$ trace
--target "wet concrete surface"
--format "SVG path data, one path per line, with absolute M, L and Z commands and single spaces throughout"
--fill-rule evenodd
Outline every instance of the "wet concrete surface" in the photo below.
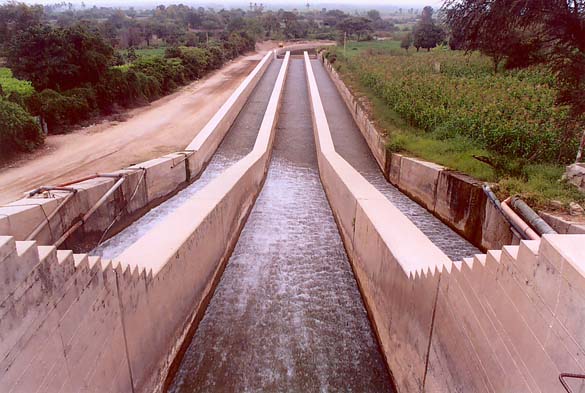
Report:
M 263 118 L 279 71 L 282 64 L 282 60 L 276 60 L 271 63 L 238 116 L 206 168 L 199 179 L 170 199 L 153 209 L 129 226 L 91 251 L 90 255 L 98 255 L 108 259 L 114 258 L 122 253 L 127 248 L 155 226 L 168 215 L 184 203 L 228 167 L 243 157 L 252 150 Z
M 373 333 L 339 234 L 319 178 L 303 60 L 292 59 L 286 84 L 272 159 L 265 184 L 244 228 L 219 284 L 187 350 L 169 392 L 248 392 L 252 391 L 337 392 L 387 392 L 392 390 L 386 366 Z
M 465 257 L 480 253 L 478 249 L 429 212 L 400 191 L 385 179 L 374 158 L 367 144 L 343 100 L 321 62 L 313 59 L 312 64 L 315 76 L 336 150 L 344 158 L 416 225 L 431 241 L 453 260 L 458 261 Z

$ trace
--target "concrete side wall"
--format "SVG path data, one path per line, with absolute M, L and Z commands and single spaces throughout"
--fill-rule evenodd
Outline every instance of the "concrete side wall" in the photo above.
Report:
M 451 261 L 411 222 L 337 153 L 334 149 L 328 124 L 308 57 L 306 57 L 307 77 L 309 88 L 321 179 L 338 225 L 371 319 L 373 323 L 385 357 L 399 391 L 410 392 L 421 391 L 424 382 L 427 356 L 433 319 L 433 311 L 439 284 L 439 271 L 451 269 Z
M 585 262 L 584 235 L 545 235 L 541 241 L 524 241 L 518 246 L 510 246 L 461 262 L 452 263 L 400 213 L 335 152 L 310 65 L 307 60 L 307 69 L 321 177 L 381 346 L 399 392 L 565 392 L 558 379 L 561 372 L 585 374 L 585 335 L 581 329 L 585 314 Z M 578 380 L 571 382 L 575 391 L 584 391 Z
M 88 220 L 80 229 L 67 239 L 63 246 L 79 251 L 86 251 L 93 248 L 105 234 L 105 238 L 113 235 L 128 225 L 147 210 L 157 205 L 171 196 L 197 178 L 223 139 L 247 100 L 275 56 L 270 52 L 260 62 L 183 152 L 172 153 L 111 173 L 125 177 L 125 181 Z M 45 245 L 53 244 L 99 200 L 116 182 L 116 178 L 106 177 L 99 177 L 94 179 L 78 182 L 68 186 L 76 190 L 75 194 L 64 202 L 70 193 L 66 191 L 53 191 L 21 199 L 0 208 L 0 235 L 14 236 L 18 240 L 26 240 L 36 228 L 44 223 L 44 228 L 35 236 L 29 239 Z
M 26 392 L 41 391 L 151 392 L 160 391 L 169 368 L 193 320 L 202 313 L 235 243 L 246 218 L 262 185 L 267 170 L 288 63 L 287 57 L 280 72 L 252 152 L 221 174 L 167 219 L 132 246 L 114 263 L 30 242 L 15 241 L 14 237 L 0 236 L 0 279 L 7 284 L 0 292 L 0 391 Z
M 496 249 L 508 244 L 512 244 L 514 240 L 508 225 L 487 199 L 481 187 L 481 182 L 463 174 L 449 170 L 436 164 L 390 152 L 386 147 L 386 137 L 377 129 L 360 103 L 354 96 L 329 62 L 324 58 L 325 67 L 347 106 L 385 177 L 403 192 L 411 197 L 476 246 L 482 249 Z

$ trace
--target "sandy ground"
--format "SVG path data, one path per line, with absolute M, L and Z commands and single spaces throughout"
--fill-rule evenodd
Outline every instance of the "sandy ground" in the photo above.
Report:
M 106 121 L 65 134 L 48 136 L 42 149 L 0 169 L 0 203 L 6 203 L 20 198 L 24 192 L 41 185 L 52 185 L 75 179 L 96 172 L 112 171 L 175 151 L 179 151 L 185 148 L 255 66 L 272 44 L 259 45 L 257 53 L 240 57 L 207 77 L 186 86 L 174 93 L 145 106 L 131 110 L 124 114 L 126 122 Z

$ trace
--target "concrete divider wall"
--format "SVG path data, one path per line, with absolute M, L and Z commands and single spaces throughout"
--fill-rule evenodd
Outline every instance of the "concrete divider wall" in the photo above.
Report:
M 198 177 L 223 139 L 255 87 L 274 58 L 273 52 L 268 52 L 259 63 L 183 152 L 176 152 L 116 171 L 111 174 L 125 176 L 125 181 L 84 224 L 82 228 L 69 237 L 64 247 L 84 251 L 92 249 L 102 237 L 105 231 L 109 228 L 106 238 L 120 231 L 149 209 L 166 200 Z M 0 207 L 0 235 L 14 236 L 18 240 L 25 240 L 36 227 L 46 223 L 44 228 L 30 240 L 36 240 L 40 244 L 53 244 L 95 204 L 115 183 L 117 179 L 110 177 L 100 177 L 68 185 L 77 192 L 60 207 L 61 203 L 71 193 L 67 191 L 54 191 L 24 198 Z M 57 214 L 50 216 L 57 209 Z
M 386 137 L 377 129 L 360 103 L 353 95 L 328 60 L 321 57 L 326 69 L 355 121 L 385 177 L 395 186 L 415 200 L 480 249 L 496 249 L 515 241 L 505 220 L 488 200 L 481 187 L 482 183 L 471 177 L 436 164 L 390 152 L 386 147 Z
M 310 66 L 310 61 L 306 58 L 308 80 L 321 178 L 341 233 L 372 322 L 390 370 L 399 392 L 565 392 L 558 379 L 561 372 L 585 374 L 585 335 L 581 329 L 585 315 L 585 235 L 546 235 L 539 241 L 523 241 L 517 246 L 506 246 L 500 251 L 492 251 L 461 262 L 452 262 L 425 237 L 411 223 L 335 152 L 315 81 Z M 578 380 L 570 382 L 575 391 L 583 391 L 585 385 Z
M 288 55 L 281 69 L 253 150 L 211 182 L 186 203 L 122 254 L 115 263 L 38 245 L 34 242 L 14 241 L 13 237 L 0 237 L 0 275 L 11 288 L 0 293 L 0 391 L 28 392 L 33 391 L 76 391 L 141 392 L 160 391 L 169 368 L 193 320 L 202 313 L 255 199 L 261 188 L 267 170 L 288 63 Z

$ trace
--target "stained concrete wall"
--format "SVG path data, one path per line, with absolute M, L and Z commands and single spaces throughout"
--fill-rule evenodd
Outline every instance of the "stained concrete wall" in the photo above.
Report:
M 247 100 L 273 59 L 275 55 L 270 51 L 260 62 L 187 147 L 185 151 L 173 153 L 122 169 L 111 174 L 124 176 L 126 180 L 119 189 L 115 191 L 81 228 L 71 236 L 63 246 L 79 251 L 92 250 L 108 228 L 114 223 L 107 233 L 107 237 L 114 235 L 132 222 L 146 211 L 172 196 L 198 177 L 223 139 Z M 117 179 L 101 177 L 69 185 L 77 191 L 63 206 L 58 208 L 70 192 L 64 191 L 55 191 L 21 199 L 0 208 L 0 235 L 14 236 L 18 240 L 25 240 L 35 228 L 45 221 L 46 225 L 40 233 L 30 240 L 35 240 L 40 244 L 53 244 L 114 185 Z M 50 216 L 57 209 L 57 214 Z
M 387 362 L 399 392 L 565 392 L 558 379 L 560 372 L 585 374 L 585 335 L 581 328 L 585 313 L 585 250 L 582 246 L 585 235 L 546 235 L 539 241 L 522 241 L 519 246 L 506 246 L 500 251 L 493 251 L 462 262 L 452 262 L 439 250 L 399 211 L 335 152 L 326 118 L 308 58 L 306 58 L 308 80 L 321 179 L 336 219 L 371 319 Z M 585 386 L 573 381 L 574 391 L 585 391 Z
M 358 100 L 354 96 L 327 59 L 322 58 L 326 69 L 353 117 L 385 177 L 395 186 L 434 214 L 458 233 L 476 246 L 484 250 L 498 248 L 515 241 L 506 221 L 488 200 L 481 187 L 482 183 L 468 176 L 433 163 L 390 152 L 386 147 L 386 137 L 376 127 Z
M 253 150 L 206 186 L 190 200 L 122 254 L 118 261 L 112 262 L 28 242 L 15 241 L 14 237 L 0 236 L 0 274 L 3 284 L 0 294 L 0 391 L 26 392 L 35 391 L 58 392 L 88 391 L 105 392 L 143 392 L 160 391 L 169 367 L 192 321 L 204 312 L 206 300 L 211 294 L 214 283 L 219 277 L 263 182 L 268 166 L 289 57 L 287 56 L 280 71 Z

